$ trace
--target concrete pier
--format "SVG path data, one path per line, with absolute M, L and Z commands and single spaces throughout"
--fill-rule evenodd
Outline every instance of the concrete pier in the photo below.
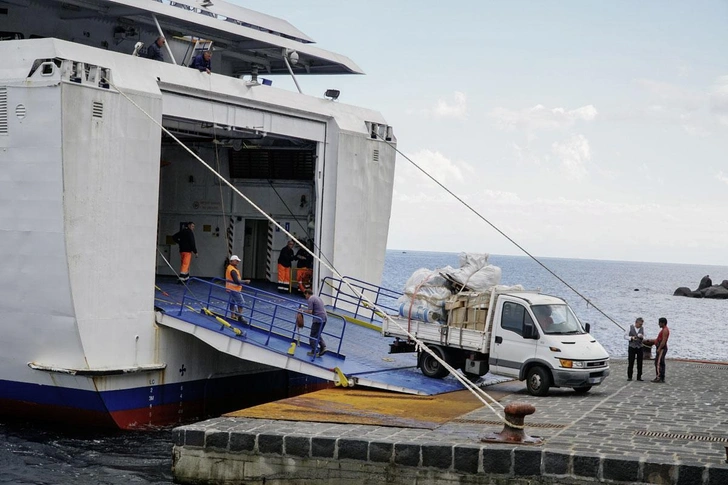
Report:
M 643 483 L 687 485 L 728 485 L 727 447 L 728 441 L 728 364 L 667 361 L 667 384 L 649 382 L 655 374 L 650 362 L 645 362 L 644 381 L 627 381 L 624 361 L 612 361 L 612 376 L 585 396 L 568 389 L 552 389 L 549 396 L 538 398 L 528 395 L 522 382 L 506 382 L 487 387 L 504 404 L 515 401 L 533 404 L 537 412 L 526 419 L 527 434 L 543 438 L 543 445 L 513 445 L 482 443 L 479 439 L 490 432 L 499 431 L 504 427 L 488 409 L 475 405 L 466 414 L 425 416 L 416 410 L 398 409 L 399 416 L 385 424 L 344 424 L 342 415 L 351 415 L 351 423 L 360 423 L 361 410 L 353 411 L 349 404 L 325 404 L 323 413 L 311 411 L 310 421 L 304 408 L 295 413 L 295 401 L 286 408 L 285 400 L 266 410 L 266 405 L 246 411 L 249 416 L 265 416 L 267 411 L 276 420 L 257 417 L 222 417 L 177 429 L 174 451 L 174 477 L 178 483 L 273 484 L 343 484 L 455 484 L 518 484 Z M 366 423 L 379 423 L 374 400 Z M 393 401 L 391 408 L 398 408 L 393 394 L 387 394 Z

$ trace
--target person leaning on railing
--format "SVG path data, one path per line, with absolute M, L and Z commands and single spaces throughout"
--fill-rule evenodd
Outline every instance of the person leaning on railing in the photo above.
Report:
M 195 56 L 189 66 L 191 68 L 195 68 L 202 72 L 207 72 L 209 75 L 211 72 L 211 62 L 212 50 L 207 50 L 202 53 Z

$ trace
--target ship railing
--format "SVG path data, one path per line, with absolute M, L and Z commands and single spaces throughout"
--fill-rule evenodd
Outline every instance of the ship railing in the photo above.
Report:
M 404 294 L 400 292 L 347 276 L 341 278 L 325 277 L 319 289 L 319 296 L 328 297 L 331 311 L 342 314 L 345 318 L 375 326 L 380 327 L 384 314 L 398 314 L 397 300 Z M 367 300 L 375 304 L 372 306 Z
M 244 303 L 242 315 L 245 321 L 237 321 L 232 318 L 235 314 L 232 310 L 234 303 L 232 295 L 225 287 L 226 280 L 221 278 L 203 279 L 193 277 L 189 279 L 184 291 L 179 311 L 180 316 L 185 309 L 201 310 L 206 309 L 216 316 L 230 321 L 234 328 L 253 329 L 264 334 L 263 342 L 255 338 L 255 343 L 260 343 L 269 348 L 273 339 L 277 342 L 280 338 L 292 341 L 298 341 L 300 345 L 309 346 L 310 342 L 317 348 L 322 337 L 327 345 L 327 350 L 341 357 L 341 349 L 347 322 L 342 318 L 328 318 L 324 330 L 317 335 L 311 336 L 312 324 L 323 319 L 305 313 L 304 328 L 299 328 L 296 324 L 296 315 L 307 306 L 304 301 L 279 295 L 243 284 Z M 311 356 L 312 362 L 316 356 Z

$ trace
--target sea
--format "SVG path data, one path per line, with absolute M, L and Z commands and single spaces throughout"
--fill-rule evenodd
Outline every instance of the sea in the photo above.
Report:
M 525 256 L 490 255 L 489 263 L 501 268 L 501 284 L 522 286 L 566 299 L 582 322 L 591 324 L 591 333 L 615 359 L 625 358 L 627 345 L 623 331 L 638 317 L 644 318 L 647 337 L 654 338 L 659 330 L 657 323 L 659 317 L 666 317 L 671 333 L 668 357 L 728 362 L 728 300 L 696 299 L 672 296 L 675 289 L 683 286 L 695 289 L 703 276 L 710 275 L 715 285 L 728 278 L 728 266 L 656 263 L 550 258 L 539 258 L 540 264 Z M 118 432 L 71 429 L 20 421 L 0 421 L 0 484 L 30 484 L 119 485 L 134 484 L 157 485 L 172 483 L 171 462 L 173 436 L 171 429 L 148 432 Z M 436 271 L 447 266 L 459 267 L 460 255 L 456 253 L 387 250 L 382 286 L 400 291 L 414 271 L 423 268 Z M 544 266 L 561 278 L 568 286 L 548 272 Z

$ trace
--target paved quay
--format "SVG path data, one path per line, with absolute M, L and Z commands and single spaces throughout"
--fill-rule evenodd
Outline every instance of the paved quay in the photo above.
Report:
M 176 483 L 295 484 L 315 483 L 472 484 L 528 484 L 631 483 L 728 485 L 727 441 L 728 437 L 728 364 L 668 361 L 666 384 L 648 382 L 655 375 L 651 360 L 645 362 L 644 381 L 627 381 L 625 361 L 611 361 L 612 372 L 605 382 L 584 396 L 567 389 L 552 389 L 547 397 L 532 397 L 526 392 L 524 383 L 513 381 L 487 386 L 486 391 L 494 393 L 502 404 L 519 401 L 535 405 L 536 413 L 526 417 L 526 434 L 543 438 L 543 445 L 515 445 L 483 443 L 479 439 L 487 433 L 503 429 L 491 411 L 481 406 L 472 406 L 474 410 L 430 425 L 413 421 L 413 426 L 390 426 L 309 421 L 242 417 L 222 417 L 178 428 L 173 455 Z

